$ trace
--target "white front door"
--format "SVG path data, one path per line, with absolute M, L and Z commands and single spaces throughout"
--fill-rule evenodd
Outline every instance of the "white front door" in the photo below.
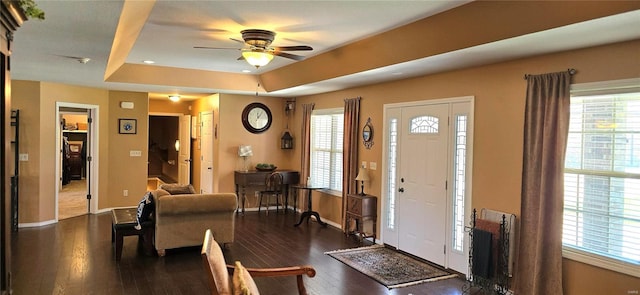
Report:
M 448 118 L 448 104 L 442 104 L 407 108 L 402 110 L 399 162 L 398 185 L 398 208 L 400 213 L 398 225 L 399 240 L 398 245 L 399 249 L 413 254 L 440 265 L 444 265 L 445 257 L 446 195 L 447 166 Z
M 213 193 L 213 112 L 203 112 L 200 114 L 201 122 L 201 176 L 201 193 Z
M 468 270 L 468 234 L 463 230 L 469 221 L 471 196 L 471 186 L 473 97 L 465 97 L 392 105 L 386 105 L 384 110 L 385 124 L 383 171 L 381 238 L 384 243 L 440 265 L 466 274 Z
M 179 183 L 184 184 L 190 184 L 191 156 L 191 138 L 190 134 L 191 126 L 191 115 L 181 115 L 179 125 L 179 138 L 178 145 L 179 143 L 178 162 L 178 171 Z

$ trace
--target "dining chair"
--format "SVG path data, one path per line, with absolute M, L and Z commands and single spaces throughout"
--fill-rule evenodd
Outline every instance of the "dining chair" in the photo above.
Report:
M 266 209 L 266 214 L 268 215 L 271 197 L 271 196 L 275 196 L 276 209 L 276 213 L 278 212 L 279 208 L 280 201 L 279 200 L 282 195 L 283 197 L 283 177 L 281 173 L 277 172 L 273 172 L 265 177 L 265 189 L 260 191 L 259 192 L 259 213 L 262 207 L 263 201 L 263 196 L 267 196 Z

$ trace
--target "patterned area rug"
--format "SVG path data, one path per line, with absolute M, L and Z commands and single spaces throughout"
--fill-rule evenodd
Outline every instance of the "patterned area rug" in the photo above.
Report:
M 387 248 L 382 245 L 374 245 L 372 246 L 341 250 L 331 251 L 325 253 L 370 277 L 389 288 L 388 289 L 408 286 L 427 282 L 452 278 L 457 276 L 401 253 Z

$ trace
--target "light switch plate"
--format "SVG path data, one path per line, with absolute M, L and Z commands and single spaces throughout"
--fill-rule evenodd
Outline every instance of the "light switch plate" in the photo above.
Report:
M 367 162 L 366 161 L 362 161 L 361 163 L 361 167 L 366 169 L 367 167 Z
M 133 157 L 140 157 L 142 156 L 142 152 L 138 150 L 130 150 L 130 156 Z
M 377 163 L 375 162 L 370 162 L 369 165 L 370 165 L 370 169 L 372 170 L 376 170 L 377 168 Z
M 19 161 L 28 161 L 28 158 L 29 160 L 28 154 L 19 154 Z

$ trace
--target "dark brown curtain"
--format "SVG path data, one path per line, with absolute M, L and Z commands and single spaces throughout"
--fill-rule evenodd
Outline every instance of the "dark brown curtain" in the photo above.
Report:
M 357 193 L 357 186 L 354 179 L 356 178 L 359 166 L 358 161 L 358 145 L 359 125 L 360 97 L 357 98 L 345 99 L 344 114 L 344 127 L 343 150 L 343 169 L 342 192 L 343 199 L 342 210 L 342 222 L 343 230 L 347 231 L 346 217 L 347 199 L 347 194 L 353 194 Z
M 521 216 L 520 240 L 516 270 L 515 294 L 562 294 L 562 239 L 564 180 L 564 163 L 569 124 L 570 108 L 570 73 L 565 72 L 537 75 L 528 75 L 525 113 Z
M 307 184 L 307 179 L 310 174 L 310 131 L 311 115 L 315 105 L 313 102 L 309 104 L 302 104 L 302 119 L 301 142 L 301 160 L 300 183 Z

